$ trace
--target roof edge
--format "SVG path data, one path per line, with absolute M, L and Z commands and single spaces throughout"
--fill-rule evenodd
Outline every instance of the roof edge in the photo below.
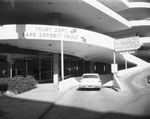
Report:
M 100 2 L 96 0 L 83 0 L 84 2 L 92 6 L 100 11 L 104 13 L 110 17 L 111 17 L 117 21 L 125 25 L 129 28 L 131 28 L 131 26 L 130 22 L 115 12 L 113 11 L 109 8 L 104 5 Z
M 130 21 L 132 27 L 141 26 L 150 26 L 150 20 L 138 20 L 134 21 Z

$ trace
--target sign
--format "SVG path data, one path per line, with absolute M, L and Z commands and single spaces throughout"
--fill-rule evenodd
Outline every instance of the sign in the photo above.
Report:
M 111 64 L 111 72 L 114 74 L 118 72 L 118 64 Z
M 68 40 L 78 40 L 80 38 L 78 34 L 77 33 L 77 29 L 75 28 L 69 28 L 57 26 L 53 26 L 39 25 L 26 25 L 25 32 L 24 31 L 23 36 L 27 39 L 44 39 L 59 40 L 63 40 L 61 39 Z
M 129 37 L 131 38 L 126 38 L 115 40 L 114 44 L 115 50 L 116 51 L 130 51 L 139 49 L 141 46 L 141 44 L 139 40 L 139 37 Z

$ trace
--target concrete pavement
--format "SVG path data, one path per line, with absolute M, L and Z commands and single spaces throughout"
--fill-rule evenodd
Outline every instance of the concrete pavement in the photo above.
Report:
M 53 106 L 55 101 L 61 97 L 65 92 L 64 91 L 58 92 L 60 91 L 56 91 L 57 87 L 56 85 L 52 84 L 41 84 L 37 86 L 39 87 L 28 92 L 22 94 L 11 96 L 8 92 L 4 95 L 1 94 L 0 97 L 0 119 L 35 119 L 39 118 L 44 111 Z
M 60 99 L 68 90 L 59 91 L 56 89 L 58 89 L 57 85 L 51 84 L 40 84 L 37 86 L 38 88 L 32 90 L 21 94 L 12 96 L 7 92 L 6 95 L 4 95 L 0 94 L 0 119 L 38 119 L 41 115 L 44 112 L 48 109 L 52 108 L 56 101 Z M 109 81 L 107 84 L 111 85 L 112 83 L 109 84 Z M 69 86 L 68 88 L 70 88 Z
M 9 92 L 5 93 L 5 95 L 0 94 L 0 119 L 37 119 L 48 109 L 52 108 L 55 102 L 60 99 L 63 95 L 68 89 L 72 87 L 67 87 L 66 88 L 65 90 L 64 87 L 62 91 L 58 91 L 58 86 L 54 84 L 48 83 L 46 84 L 38 84 L 36 88 L 32 90 L 18 95 L 14 95 L 12 96 Z M 72 84 L 73 84 L 74 80 L 75 79 L 71 79 L 67 81 L 69 81 L 69 85 Z M 76 85 L 71 85 L 73 88 L 73 86 L 77 86 L 77 82 Z M 113 84 L 111 83 L 109 84 L 109 81 L 108 84 L 108 85 Z M 65 82 L 63 85 L 65 85 L 66 86 Z M 70 84 L 70 80 L 72 80 L 71 82 Z M 106 83 L 105 85 L 107 85 Z

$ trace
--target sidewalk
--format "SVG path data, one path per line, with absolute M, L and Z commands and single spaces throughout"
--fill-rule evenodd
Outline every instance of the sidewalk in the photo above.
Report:
M 56 91 L 57 86 L 53 84 L 41 84 L 37 86 L 39 87 L 28 92 L 25 92 L 25 93 L 13 96 L 9 96 L 3 95 L 5 96 L 0 95 L 0 119 L 38 119 L 39 115 L 40 117 L 42 113 L 49 108 L 51 108 L 57 100 L 58 99 L 65 93 L 64 91 L 58 92 L 60 91 Z
M 38 119 L 43 113 L 44 112 L 48 109 L 52 108 L 54 104 L 67 90 L 61 91 L 56 90 L 58 89 L 57 85 L 52 84 L 48 83 L 46 84 L 41 84 L 37 85 L 37 88 L 27 92 L 17 95 L 12 96 L 8 93 L 5 93 L 7 94 L 2 96 L 0 93 L 0 119 Z

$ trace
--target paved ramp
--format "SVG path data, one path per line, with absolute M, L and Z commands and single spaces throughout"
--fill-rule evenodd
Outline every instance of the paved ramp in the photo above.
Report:
M 123 53 L 122 56 L 126 59 L 124 60 L 128 60 L 127 61 L 132 63 L 143 67 L 143 66 L 147 66 L 148 64 L 149 63 L 145 61 L 129 53 Z

